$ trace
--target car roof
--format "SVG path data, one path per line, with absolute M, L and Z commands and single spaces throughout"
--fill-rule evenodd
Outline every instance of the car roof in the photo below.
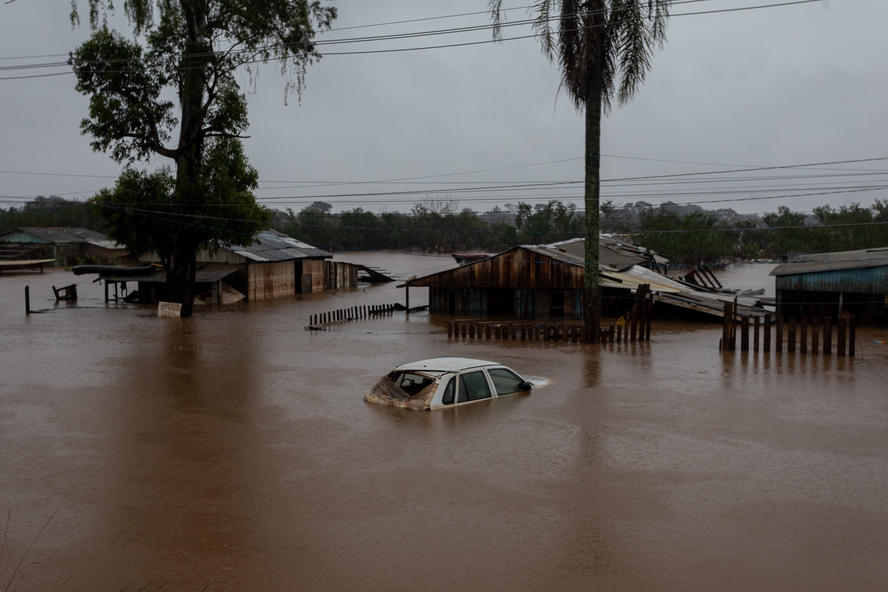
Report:
M 456 372 L 472 368 L 492 366 L 502 366 L 502 364 L 489 361 L 475 359 L 451 357 L 443 357 L 417 361 L 399 366 L 394 370 L 401 371 L 427 371 Z

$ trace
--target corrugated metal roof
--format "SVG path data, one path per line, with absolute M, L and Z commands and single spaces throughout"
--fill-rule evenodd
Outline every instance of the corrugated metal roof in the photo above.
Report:
M 254 261 L 266 262 L 273 261 L 282 261 L 309 258 L 332 258 L 332 254 L 279 232 L 272 230 L 266 230 L 255 234 L 253 243 L 248 247 L 230 247 L 231 251 Z
M 838 252 L 796 256 L 785 263 L 779 265 L 772 270 L 770 275 L 777 276 L 804 274 L 888 266 L 888 248 L 878 248 L 865 250 Z
M 605 236 L 599 236 L 599 265 L 619 271 L 628 269 L 635 265 L 648 265 L 667 262 L 667 259 L 643 248 L 625 244 Z M 577 265 L 584 266 L 585 260 L 585 238 L 576 238 L 546 245 L 525 245 L 524 248 L 549 256 L 561 261 Z
M 212 283 L 221 280 L 235 272 L 243 269 L 243 265 L 220 263 L 198 263 L 198 267 L 196 271 L 195 283 Z M 98 279 L 113 281 L 166 283 L 166 271 L 162 269 L 148 274 L 135 276 L 131 275 L 100 274 Z
M 61 227 L 38 228 L 36 227 L 20 227 L 2 234 L 8 234 L 16 231 L 32 235 L 48 242 L 59 243 L 71 243 L 95 241 L 103 241 L 107 240 L 107 236 L 101 233 L 83 228 Z
M 86 241 L 88 244 L 99 247 L 111 250 L 126 250 L 126 247 L 117 243 L 113 241 L 105 240 L 91 240 Z

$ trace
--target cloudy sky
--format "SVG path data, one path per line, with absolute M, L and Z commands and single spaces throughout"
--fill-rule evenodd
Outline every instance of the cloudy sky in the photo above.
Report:
M 774 212 L 780 204 L 802 212 L 819 205 L 869 204 L 888 196 L 888 131 L 888 46 L 885 42 L 886 0 L 833 0 L 741 11 L 687 14 L 775 4 L 783 0 L 699 0 L 674 4 L 665 47 L 657 51 L 645 84 L 631 103 L 614 109 L 603 122 L 602 196 L 619 204 L 636 201 L 698 203 L 708 208 L 730 207 L 740 212 Z M 559 91 L 559 71 L 543 57 L 534 38 L 401 52 L 335 55 L 331 52 L 362 52 L 489 41 L 490 30 L 395 41 L 353 43 L 320 47 L 326 56 L 309 70 L 302 100 L 284 104 L 284 82 L 274 64 L 263 67 L 249 103 L 251 123 L 245 149 L 262 178 L 258 198 L 271 207 L 298 209 L 319 198 L 341 209 L 408 210 L 426 195 L 445 195 L 478 212 L 516 202 L 539 203 L 554 199 L 582 204 L 583 117 Z M 70 27 L 68 3 L 55 0 L 15 0 L 0 8 L 0 208 L 42 194 L 83 200 L 113 181 L 121 168 L 105 154 L 93 153 L 78 125 L 87 112 L 87 99 L 75 92 L 72 74 L 20 79 L 66 69 L 12 69 L 59 60 L 89 36 L 88 26 Z M 319 36 L 318 41 L 487 25 L 486 0 L 451 0 L 437 3 L 400 0 L 339 0 L 335 30 Z M 509 20 L 525 19 L 527 0 L 505 0 Z M 576 181 L 566 186 L 513 187 L 482 191 L 478 187 Z M 868 160 L 761 171 L 727 172 L 732 170 Z M 506 38 L 530 35 L 528 26 L 507 29 Z M 682 177 L 661 177 L 689 173 L 713 173 Z

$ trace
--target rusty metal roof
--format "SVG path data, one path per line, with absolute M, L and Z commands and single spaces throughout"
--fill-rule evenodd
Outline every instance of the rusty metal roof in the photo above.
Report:
M 233 246 L 227 248 L 233 252 L 254 261 L 262 262 L 279 261 L 312 258 L 332 258 L 332 254 L 273 230 L 266 230 L 256 234 L 252 244 L 248 247 Z
M 771 271 L 770 275 L 775 276 L 797 275 L 804 274 L 888 266 L 888 248 L 804 255 L 799 255 L 776 267 Z

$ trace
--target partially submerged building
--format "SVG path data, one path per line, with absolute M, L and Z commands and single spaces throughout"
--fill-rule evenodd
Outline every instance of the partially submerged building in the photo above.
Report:
M 523 245 L 456 268 L 409 280 L 402 285 L 408 290 L 412 287 L 427 287 L 429 291 L 429 309 L 432 314 L 509 316 L 523 318 L 581 318 L 585 270 L 585 240 L 574 240 L 546 245 Z M 751 316 L 764 314 L 765 310 L 757 305 L 757 298 L 740 295 L 735 291 L 722 293 L 701 286 L 695 287 L 657 272 L 665 269 L 669 259 L 645 249 L 621 243 L 608 237 L 601 237 L 599 248 L 599 285 L 602 289 L 602 315 L 607 316 L 623 316 L 635 303 L 634 291 L 641 285 L 648 285 L 656 300 L 691 312 L 721 318 L 724 307 L 723 301 L 737 299 L 741 313 Z
M 206 250 L 199 253 L 196 274 L 197 291 L 207 295 L 206 299 L 216 304 L 239 299 L 256 301 L 294 295 L 321 292 L 325 290 L 357 287 L 359 266 L 347 263 L 330 261 L 332 254 L 276 231 L 266 230 L 256 234 L 251 245 L 223 247 L 215 251 Z M 154 264 L 154 268 L 139 276 L 113 269 L 103 271 L 99 277 L 115 287 L 114 295 L 126 292 L 125 285 L 130 282 L 138 282 L 138 297 L 129 299 L 145 303 L 155 303 L 166 298 L 166 273 L 158 262 L 157 253 L 149 253 L 139 257 L 143 264 Z
M 105 263 L 124 258 L 126 254 L 126 248 L 111 241 L 102 233 L 82 228 L 58 227 L 43 228 L 31 227 L 19 227 L 0 234 L 0 245 L 9 259 L 20 259 L 39 260 L 52 259 L 55 266 L 69 266 L 84 262 Z
M 528 318 L 545 317 L 581 317 L 584 279 L 585 243 L 582 238 L 548 245 L 524 245 L 456 268 L 407 281 L 404 287 L 429 287 L 429 312 L 448 314 L 508 315 Z M 604 289 L 603 307 L 613 306 L 620 307 L 616 300 L 625 297 L 625 290 L 636 288 L 641 282 L 623 272 L 636 266 L 658 267 L 668 261 L 652 252 L 629 245 L 624 249 L 621 243 L 602 237 L 599 247 L 600 284 Z
M 888 322 L 888 248 L 872 249 L 796 256 L 772 270 L 771 275 L 775 276 L 776 298 L 778 313 L 784 315 L 796 315 L 803 307 L 808 315 L 837 317 L 840 313 L 846 311 L 866 322 Z

